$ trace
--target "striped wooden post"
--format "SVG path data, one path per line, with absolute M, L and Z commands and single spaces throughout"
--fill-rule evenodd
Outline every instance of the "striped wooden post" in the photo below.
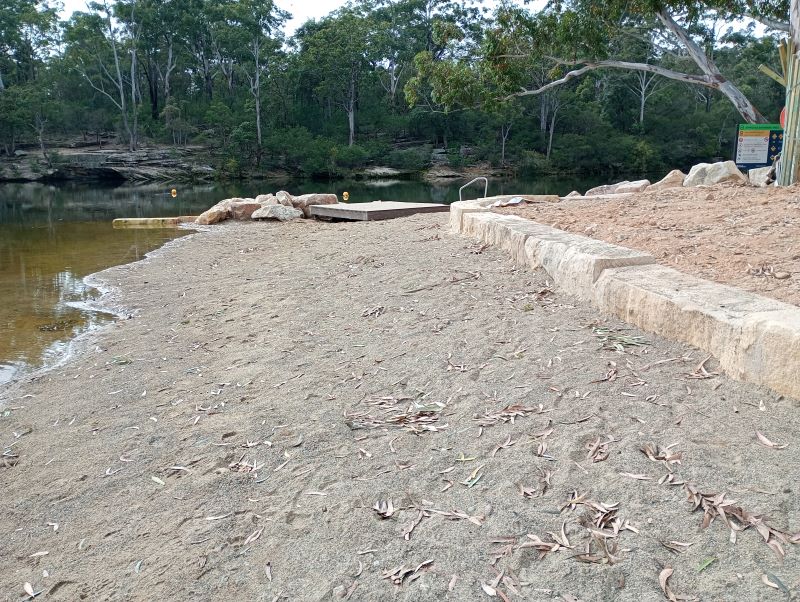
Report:
M 797 53 L 800 49 L 800 0 L 790 0 L 790 35 L 787 45 L 786 86 L 786 123 L 784 133 L 784 143 L 781 155 L 781 168 L 778 179 L 778 185 L 788 186 L 800 181 L 800 129 L 800 58 Z
M 800 137 L 800 82 L 798 78 L 800 74 L 800 64 L 796 52 L 797 46 L 789 39 L 787 52 L 786 87 L 786 123 L 784 131 L 784 141 L 781 156 L 781 168 L 777 183 L 782 186 L 788 186 L 798 181 L 798 156 Z

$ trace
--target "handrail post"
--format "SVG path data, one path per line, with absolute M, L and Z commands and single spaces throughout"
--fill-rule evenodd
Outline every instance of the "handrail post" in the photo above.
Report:
M 477 177 L 472 180 L 464 185 L 459 189 L 459 201 L 462 201 L 462 191 L 474 183 L 483 180 L 485 185 L 484 192 L 484 198 L 486 198 L 488 193 L 488 177 Z

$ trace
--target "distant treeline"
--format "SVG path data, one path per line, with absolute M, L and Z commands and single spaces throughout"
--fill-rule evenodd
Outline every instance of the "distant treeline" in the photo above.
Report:
M 125 0 L 97 3 L 61 22 L 49 0 L 4 0 L 0 18 L 0 155 L 12 156 L 20 144 L 39 146 L 46 162 L 59 161 L 53 147 L 68 140 L 93 140 L 97 132 L 112 132 L 133 151 L 143 144 L 204 145 L 221 174 L 277 170 L 322 177 L 377 164 L 418 172 L 430 162 L 432 149 L 444 149 L 453 168 L 483 162 L 529 174 L 563 171 L 590 173 L 651 172 L 731 155 L 737 122 L 777 120 L 786 91 L 758 69 L 762 63 L 779 72 L 778 44 L 788 9 L 786 1 L 626 2 L 619 0 L 563 0 L 535 13 L 502 1 L 492 13 L 478 3 L 442 0 L 367 0 L 354 2 L 318 21 L 309 21 L 288 38 L 282 33 L 288 16 L 269 0 Z

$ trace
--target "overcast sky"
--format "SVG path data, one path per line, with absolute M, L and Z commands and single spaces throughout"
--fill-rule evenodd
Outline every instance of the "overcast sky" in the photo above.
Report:
M 288 23 L 285 31 L 290 35 L 309 18 L 318 18 L 323 16 L 340 7 L 345 4 L 345 0 L 276 0 L 276 4 L 281 8 L 291 13 L 293 17 Z M 75 11 L 82 11 L 86 10 L 87 0 L 62 0 L 64 7 L 62 14 L 65 19 Z
M 346 4 L 346 0 L 274 0 L 278 6 L 292 14 L 292 19 L 287 23 L 286 30 L 287 35 L 292 35 L 297 28 L 310 18 L 319 18 Z M 87 0 L 62 0 L 64 7 L 62 14 L 65 19 L 73 12 L 86 10 Z M 494 6 L 494 0 L 484 0 L 483 4 L 487 6 Z

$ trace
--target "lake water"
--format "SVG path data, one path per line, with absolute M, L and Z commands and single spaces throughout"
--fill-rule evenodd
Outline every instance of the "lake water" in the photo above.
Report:
M 0 387 L 21 369 L 53 361 L 63 354 L 70 338 L 113 318 L 90 307 L 100 293 L 83 282 L 86 276 L 111 266 L 138 260 L 170 239 L 187 234 L 187 230 L 171 229 L 149 230 L 113 230 L 110 221 L 118 217 L 154 217 L 198 214 L 221 199 L 235 196 L 250 197 L 279 189 L 275 183 L 244 182 L 228 185 L 187 186 L 175 185 L 178 192 L 176 199 L 169 194 L 171 186 L 108 187 L 99 185 L 0 184 Z M 434 186 L 424 182 L 394 180 L 371 182 L 299 182 L 280 186 L 294 194 L 313 192 L 350 192 L 350 202 L 381 200 L 448 203 L 458 200 L 459 183 Z M 602 182 L 581 180 L 545 180 L 490 180 L 489 194 L 566 194 L 575 188 L 581 191 Z M 465 199 L 482 195 L 482 184 L 465 191 Z

